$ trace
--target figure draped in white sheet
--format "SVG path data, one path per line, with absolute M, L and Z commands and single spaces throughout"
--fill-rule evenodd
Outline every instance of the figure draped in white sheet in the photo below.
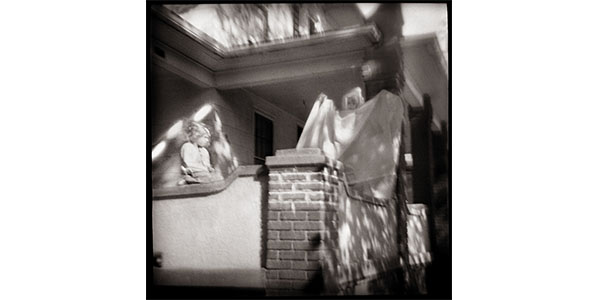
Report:
M 365 100 L 362 94 L 362 91 L 360 87 L 355 87 L 345 94 L 342 98 L 342 110 L 353 110 L 358 108 L 364 104 Z
M 210 155 L 206 147 L 210 146 L 210 141 L 211 135 L 209 129 L 203 124 L 195 122 L 190 122 L 185 131 L 188 141 L 182 145 L 180 154 L 183 162 L 182 169 L 185 175 L 184 179 L 185 183 L 196 183 L 210 181 L 211 173 L 215 171 L 210 162 Z
M 332 100 L 328 99 L 326 95 L 321 94 L 315 103 L 297 145 L 297 149 L 306 148 L 320 148 L 326 156 L 341 161 L 344 165 L 344 171 L 348 184 L 361 190 L 364 194 L 379 198 L 393 198 L 401 137 L 401 130 L 406 111 L 402 101 L 399 96 L 383 90 L 370 100 L 365 102 L 361 89 L 357 87 L 346 93 L 342 99 L 340 111 L 336 110 Z

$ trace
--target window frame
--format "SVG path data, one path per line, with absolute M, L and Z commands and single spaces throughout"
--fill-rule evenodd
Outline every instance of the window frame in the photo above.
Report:
M 252 119 L 253 119 L 252 125 L 253 127 L 253 137 L 254 141 L 253 146 L 253 164 L 257 164 L 256 160 L 262 161 L 263 166 L 266 161 L 266 156 L 263 158 L 257 156 L 257 151 L 256 147 L 257 143 L 256 120 L 256 115 L 258 115 L 265 119 L 269 120 L 272 126 L 271 141 L 271 151 L 272 155 L 274 154 L 275 144 L 275 125 L 274 118 L 268 114 L 262 111 L 255 109 Z

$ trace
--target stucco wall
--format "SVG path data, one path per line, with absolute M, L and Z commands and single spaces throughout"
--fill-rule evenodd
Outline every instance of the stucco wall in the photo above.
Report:
M 238 110 L 241 116 L 238 120 L 245 123 L 239 125 L 241 129 L 245 130 L 248 134 L 238 139 L 244 145 L 239 145 L 252 150 L 244 157 L 251 165 L 253 162 L 254 146 L 254 115 L 255 111 L 272 120 L 273 124 L 274 151 L 280 149 L 296 148 L 297 139 L 297 128 L 298 124 L 304 124 L 304 120 L 299 119 L 264 99 L 244 89 L 238 89 L 234 90 L 220 91 L 220 93 L 225 100 L 233 105 L 238 105 L 240 101 L 244 101 L 250 107 L 246 107 L 242 110 Z M 231 139 L 232 143 L 235 139 Z
M 152 202 L 152 219 L 153 249 L 154 253 L 162 253 L 162 268 L 154 268 L 155 281 L 159 284 L 174 285 L 234 286 L 253 287 L 263 287 L 261 271 L 261 218 L 262 214 L 261 195 L 261 183 L 252 177 L 238 177 L 226 190 L 213 195 L 180 199 L 160 200 Z
M 203 106 L 211 103 L 219 115 L 223 124 L 223 129 L 241 165 L 254 164 L 254 112 L 258 111 L 273 121 L 274 129 L 274 150 L 295 147 L 297 140 L 297 124 L 303 124 L 305 120 L 300 120 L 264 99 L 243 89 L 221 91 L 213 88 L 203 89 L 192 83 L 156 65 L 152 65 L 151 88 L 151 113 L 152 142 L 156 143 L 158 138 L 180 119 L 189 118 Z

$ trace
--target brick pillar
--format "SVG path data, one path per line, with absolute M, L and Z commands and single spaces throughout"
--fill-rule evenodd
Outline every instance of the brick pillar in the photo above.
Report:
M 303 295 L 314 295 L 326 293 L 323 270 L 327 270 L 332 264 L 328 262 L 333 255 L 338 243 L 337 228 L 337 178 L 333 176 L 336 171 L 335 164 L 325 157 L 319 149 L 288 149 L 277 151 L 275 156 L 267 157 L 266 164 L 269 169 L 269 182 L 267 239 L 267 256 L 265 285 L 268 296 Z

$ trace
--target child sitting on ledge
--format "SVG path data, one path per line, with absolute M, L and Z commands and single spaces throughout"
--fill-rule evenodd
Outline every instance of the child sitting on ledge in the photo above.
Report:
M 210 141 L 211 135 L 209 129 L 204 124 L 195 122 L 190 122 L 185 131 L 188 141 L 182 145 L 180 154 L 183 162 L 182 169 L 185 175 L 184 179 L 178 183 L 181 184 L 189 183 L 190 184 L 211 181 L 211 172 L 215 171 L 211 164 L 209 152 L 206 148 L 210 145 Z

